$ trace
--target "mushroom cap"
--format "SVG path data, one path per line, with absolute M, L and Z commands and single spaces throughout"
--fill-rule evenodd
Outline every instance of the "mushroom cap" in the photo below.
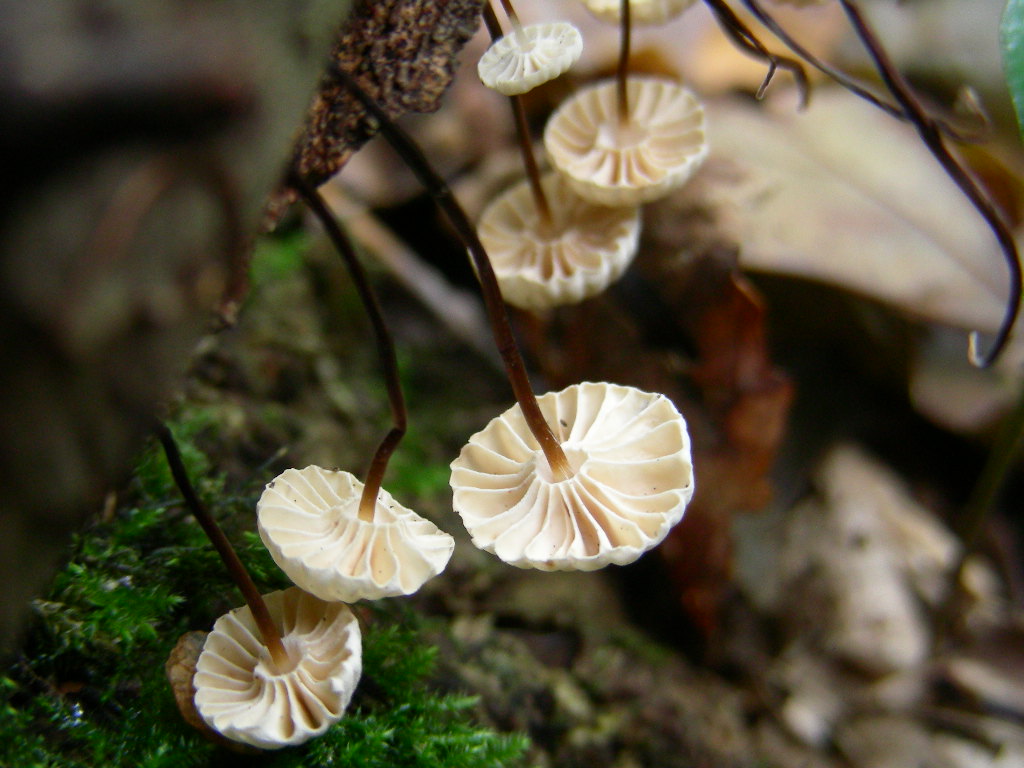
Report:
M 553 217 L 550 230 L 544 230 L 528 181 L 520 182 L 497 198 L 484 210 L 478 225 L 478 234 L 489 255 L 504 298 L 510 304 L 528 310 L 537 310 L 578 302 L 597 294 L 621 276 L 637 253 L 640 230 L 640 210 L 637 206 L 613 208 L 591 204 L 576 195 L 557 173 L 545 174 L 541 182 Z
M 630 22 L 641 25 L 658 25 L 663 24 L 675 17 L 694 4 L 697 0 L 630 0 Z M 620 23 L 621 15 L 621 0 L 582 0 L 583 4 L 594 16 L 603 21 L 615 24 Z
M 621 125 L 617 113 L 617 96 L 615 80 L 603 81 L 580 91 L 563 103 L 549 119 L 544 131 L 544 145 L 553 165 L 565 176 L 575 192 L 591 202 L 609 206 L 636 205 L 662 197 L 688 180 L 707 156 L 708 150 L 705 134 L 703 107 L 691 91 L 668 79 L 653 77 L 630 77 L 626 86 L 630 111 L 629 120 Z
M 206 640 L 195 668 L 195 703 L 201 717 L 212 728 L 230 739 L 268 750 L 300 744 L 320 734 L 342 717 L 362 673 L 361 635 L 357 620 L 345 604 L 324 602 L 295 587 L 265 595 L 264 599 L 281 636 L 290 663 L 283 669 L 274 662 L 263 643 L 248 605 L 238 608 L 219 618 Z
M 567 22 L 551 22 L 524 26 L 493 43 L 478 62 L 478 75 L 485 85 L 505 95 L 516 95 L 525 93 L 567 71 L 582 55 L 583 41 L 579 29 Z
M 258 530 L 276 563 L 300 587 L 322 599 L 346 602 L 410 594 L 445 569 L 454 547 L 454 540 L 429 521 L 398 503 L 383 489 L 378 493 L 373 522 L 360 520 L 358 513 L 363 484 L 350 473 L 311 466 L 301 469 L 288 469 L 267 485 L 257 505 Z
M 594 570 L 609 564 L 628 564 L 664 539 L 671 527 L 680 520 L 695 488 L 685 421 L 668 398 L 629 387 L 604 383 L 584 383 L 538 397 L 538 404 L 560 442 L 575 475 L 556 481 L 517 404 L 474 435 L 451 466 L 454 505 L 476 545 L 512 565 L 547 570 Z

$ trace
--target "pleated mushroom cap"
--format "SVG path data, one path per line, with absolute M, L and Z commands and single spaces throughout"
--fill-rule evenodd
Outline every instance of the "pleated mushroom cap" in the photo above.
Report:
M 674 18 L 694 4 L 697 0 L 631 0 L 630 15 L 631 23 L 643 25 L 661 25 Z M 604 21 L 615 24 L 620 23 L 621 15 L 621 0 L 582 0 L 585 7 L 596 17 Z
M 552 22 L 524 26 L 501 38 L 491 45 L 478 62 L 478 75 L 485 85 L 505 95 L 519 95 L 561 75 L 577 61 L 582 53 L 583 45 L 582 36 L 576 27 L 566 22 Z
M 637 252 L 640 229 L 640 212 L 637 206 L 613 208 L 591 204 L 576 195 L 556 173 L 544 175 L 542 183 L 552 216 L 551 228 L 543 227 L 528 181 L 523 181 L 502 194 L 485 209 L 478 224 L 478 234 L 489 255 L 505 301 L 515 306 L 534 311 L 577 302 L 598 294 L 621 276 Z
M 363 484 L 350 473 L 311 466 L 304 469 L 288 469 L 268 484 L 257 505 L 258 530 L 275 561 L 297 586 L 324 600 L 348 602 L 411 594 L 444 569 L 454 548 L 454 540 L 428 520 L 401 505 L 382 489 L 378 496 L 373 522 L 359 520 L 358 510 Z
M 703 107 L 691 91 L 670 80 L 654 77 L 631 77 L 628 81 L 629 120 L 622 125 L 617 114 L 616 84 L 614 80 L 601 82 L 580 91 L 562 104 L 550 118 L 544 131 L 544 145 L 551 161 L 577 194 L 596 204 L 612 206 L 637 205 L 660 198 L 687 181 L 707 156 Z
M 681 518 L 694 490 L 689 438 L 683 418 L 666 396 L 608 383 L 582 383 L 537 398 L 541 409 L 559 441 L 575 474 L 566 480 L 555 480 L 543 454 L 528 428 L 517 404 L 474 435 L 451 466 L 455 507 L 476 545 L 514 566 L 544 570 L 594 570 L 609 564 L 628 564 L 661 541 Z
M 264 596 L 267 607 L 280 633 L 289 660 L 284 669 L 275 664 L 263 642 L 247 605 L 218 618 L 197 661 L 194 682 L 196 688 L 195 703 L 201 717 L 213 729 L 232 740 L 269 750 L 299 744 L 319 735 L 342 717 L 362 673 L 361 636 L 358 623 L 348 607 L 340 603 L 326 603 L 294 587 Z

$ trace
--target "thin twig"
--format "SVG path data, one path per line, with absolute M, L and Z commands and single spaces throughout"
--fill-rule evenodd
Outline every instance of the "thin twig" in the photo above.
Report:
M 284 667 L 288 660 L 280 635 L 261 595 L 228 539 L 199 498 L 189 478 L 173 435 L 165 424 L 160 423 L 156 429 L 156 434 L 164 450 L 173 478 L 190 510 L 219 554 L 232 579 L 244 597 L 263 640 L 275 663 Z
M 806 73 L 800 63 L 792 59 L 772 53 L 764 45 L 728 5 L 724 0 L 705 0 L 725 33 L 742 49 L 752 56 L 766 63 L 768 70 L 756 94 L 758 99 L 762 99 L 776 71 L 781 68 L 791 72 L 799 89 L 801 106 L 806 106 L 809 100 L 810 88 Z
M 785 45 L 805 62 L 853 94 L 867 101 L 879 109 L 896 118 L 905 121 L 910 120 L 900 107 L 885 100 L 845 73 L 817 57 L 792 36 L 757 0 L 742 0 L 746 8 L 770 31 Z M 981 131 L 966 132 L 957 128 L 947 120 L 936 118 L 936 122 L 942 132 L 954 140 L 967 143 L 980 140 L 988 124 L 986 116 L 979 110 L 974 110 L 975 115 L 982 121 L 983 127 Z
M 380 131 L 417 177 L 444 213 L 452 226 L 469 251 L 475 267 L 497 347 L 502 359 L 517 402 L 532 433 L 537 440 L 554 475 L 568 478 L 572 474 L 572 470 L 559 443 L 541 412 L 528 377 L 523 359 L 516 343 L 496 278 L 488 256 L 471 223 L 445 181 L 431 166 L 417 145 L 358 84 L 351 75 L 336 66 L 331 66 L 330 74 L 350 90 L 379 124 Z
M 984 368 L 991 366 L 1001 354 L 1008 341 L 1020 309 L 1022 286 L 1022 273 L 1020 259 L 1012 233 L 985 192 L 946 147 L 940 126 L 927 114 L 903 76 L 894 65 L 874 31 L 852 0 L 839 0 L 859 38 L 872 59 L 879 74 L 889 91 L 933 155 L 987 223 L 998 241 L 1009 271 L 1010 287 L 1005 314 L 991 349 L 985 356 L 978 353 L 978 333 L 973 331 L 969 338 L 968 358 L 973 366 Z
M 404 436 L 407 429 L 407 410 L 401 385 L 394 342 L 372 287 L 349 239 L 319 192 L 294 173 L 290 182 L 324 227 L 332 243 L 345 263 L 368 315 L 375 335 L 390 406 L 393 426 L 378 446 L 366 475 L 358 513 L 360 519 L 369 522 L 373 521 L 378 496 L 390 457 Z

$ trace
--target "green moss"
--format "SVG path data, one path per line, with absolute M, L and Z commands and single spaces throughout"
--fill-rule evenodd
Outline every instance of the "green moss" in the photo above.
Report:
M 305 745 L 242 760 L 208 743 L 180 718 L 164 674 L 165 659 L 182 632 L 208 628 L 216 617 L 240 601 L 221 564 L 197 525 L 185 513 L 155 445 L 141 458 L 131 492 L 131 504 L 76 538 L 69 563 L 56 576 L 48 596 L 34 604 L 38 619 L 24 647 L 24 655 L 0 679 L 0 765 L 27 768 L 218 766 L 227 764 L 264 765 L 276 768 L 330 766 L 451 768 L 508 765 L 517 761 L 526 748 L 525 737 L 498 735 L 473 724 L 474 698 L 439 693 L 429 685 L 436 650 L 419 641 L 416 616 L 398 601 L 382 601 L 370 609 L 364 631 L 364 677 L 347 716 L 322 737 Z M 225 494 L 224 478 L 211 471 L 210 459 L 195 447 L 194 439 L 209 424 L 199 411 L 174 428 L 189 469 L 213 514 L 221 520 L 259 586 L 267 591 L 288 585 L 254 532 L 236 529 L 250 526 L 259 483 L 248 493 Z
M 309 237 L 306 230 L 282 228 L 280 233 L 256 239 L 250 270 L 250 277 L 253 287 L 257 289 L 267 284 L 275 282 L 301 269 L 304 262 L 305 255 L 309 248 Z

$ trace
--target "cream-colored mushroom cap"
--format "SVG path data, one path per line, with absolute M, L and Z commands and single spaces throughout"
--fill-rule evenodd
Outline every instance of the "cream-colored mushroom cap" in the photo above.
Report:
M 707 156 L 708 149 L 705 135 L 703 107 L 691 91 L 670 80 L 653 77 L 630 77 L 627 86 L 629 118 L 624 124 L 618 119 L 616 81 L 604 81 L 582 90 L 562 104 L 550 118 L 544 131 L 544 144 L 552 164 L 564 175 L 575 192 L 591 202 L 608 206 L 636 205 L 662 197 L 688 180 Z
M 478 62 L 478 75 L 486 86 L 506 95 L 516 95 L 525 93 L 542 84 L 559 76 L 570 68 L 581 57 L 583 46 L 582 36 L 576 27 L 566 22 L 552 22 L 524 26 L 501 38 L 491 45 Z
M 661 25 L 677 16 L 696 2 L 696 0 L 630 0 L 630 17 L 631 23 L 646 25 Z M 593 15 L 602 20 L 610 23 L 619 24 L 621 17 L 621 0 L 582 0 L 583 4 Z
M 461 516 L 474 544 L 513 565 L 548 570 L 594 570 L 610 563 L 626 565 L 663 540 L 672 526 L 680 520 L 694 490 L 689 438 L 683 418 L 666 396 L 606 383 L 584 383 L 538 397 L 538 403 L 575 472 L 567 479 L 555 479 L 517 404 L 474 435 L 451 466 L 455 509 Z
M 268 484 L 256 506 L 259 533 L 275 561 L 295 584 L 322 599 L 346 602 L 410 594 L 445 569 L 454 547 L 454 540 L 429 521 L 403 506 L 382 489 L 378 495 L 373 521 L 360 520 L 358 513 L 363 484 L 350 473 L 311 466 L 304 469 L 288 469 Z
M 218 618 L 197 661 L 194 682 L 196 690 L 195 703 L 201 717 L 212 728 L 230 739 L 268 750 L 300 744 L 320 734 L 342 717 L 362 673 L 361 636 L 357 620 L 345 604 L 324 602 L 294 587 L 264 596 L 267 607 L 280 632 L 288 660 L 283 667 L 274 662 L 263 642 L 247 605 Z
M 599 293 L 621 276 L 637 253 L 640 230 L 640 212 L 637 206 L 610 208 L 589 203 L 574 193 L 557 173 L 546 174 L 541 183 L 551 212 L 551 227 L 543 225 L 528 183 L 523 181 L 501 195 L 486 208 L 478 224 L 478 234 L 489 255 L 505 301 L 515 306 L 534 311 L 581 301 Z

